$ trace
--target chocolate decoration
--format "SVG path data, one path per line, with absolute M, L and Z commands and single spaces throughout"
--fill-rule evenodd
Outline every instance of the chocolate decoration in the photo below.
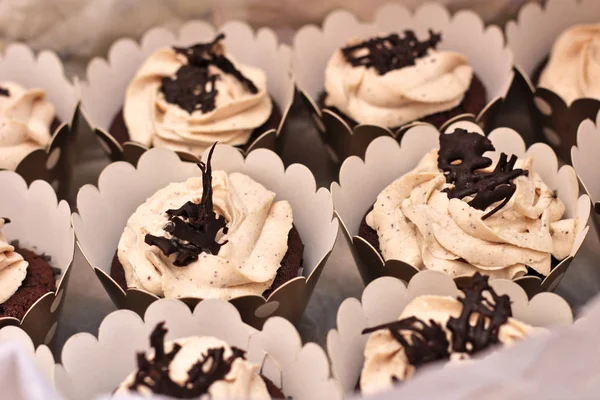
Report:
M 166 211 L 169 221 L 163 229 L 170 234 L 172 238 L 160 237 L 149 234 L 145 235 L 145 243 L 157 247 L 167 256 L 173 254 L 177 255 L 174 262 L 174 266 L 185 266 L 197 260 L 199 255 L 204 252 L 211 254 L 218 254 L 220 248 L 228 242 L 219 243 L 215 240 L 217 235 L 221 230 L 225 235 L 228 230 L 224 215 L 217 216 L 213 209 L 212 194 L 212 173 L 211 162 L 216 142 L 210 150 L 206 164 L 199 161 L 198 165 L 202 172 L 203 191 L 200 203 L 196 204 L 190 201 L 178 209 L 171 209 Z
M 512 313 L 510 299 L 507 295 L 498 295 L 489 284 L 489 277 L 476 273 L 460 290 L 466 295 L 457 299 L 464 306 L 458 319 L 452 317 L 448 320 L 447 327 L 452 333 L 452 348 L 454 352 L 473 354 L 499 342 L 498 336 L 500 327 L 507 322 Z M 475 325 L 471 324 L 472 317 L 475 317 Z
M 474 208 L 483 210 L 495 203 L 501 201 L 499 205 L 482 217 L 484 221 L 506 205 L 516 190 L 516 185 L 511 181 L 522 175 L 527 176 L 528 172 L 522 169 L 513 169 L 518 158 L 513 154 L 508 161 L 506 153 L 502 153 L 494 171 L 488 173 L 481 170 L 492 165 L 492 159 L 483 156 L 484 152 L 496 150 L 487 137 L 461 129 L 457 129 L 452 133 L 440 135 L 440 148 L 438 154 L 438 167 L 444 172 L 447 183 L 454 184 L 453 188 L 444 189 L 449 198 L 457 198 L 461 199 L 465 197 L 475 195 L 468 205 Z
M 10 92 L 7 88 L 1 87 L 0 88 L 0 96 L 4 96 L 6 97 L 10 96 Z
M 4 220 L 4 223 L 5 225 L 11 223 L 11 220 L 8 218 L 4 217 L 0 217 L 0 218 Z
M 179 68 L 174 77 L 163 77 L 160 90 L 164 95 L 167 102 L 177 105 L 189 113 L 200 111 L 204 113 L 214 110 L 216 106 L 215 101 L 218 91 L 215 86 L 215 82 L 219 78 L 219 74 L 209 74 L 209 66 L 213 65 L 220 69 L 223 73 L 233 75 L 252 94 L 258 93 L 258 89 L 251 80 L 244 76 L 223 53 L 223 49 L 220 43 L 225 37 L 221 32 L 211 43 L 200 43 L 190 47 L 174 47 L 175 52 L 185 56 L 188 63 Z
M 392 335 L 403 347 L 409 363 L 416 367 L 433 361 L 449 359 L 449 343 L 443 328 L 433 320 L 429 320 L 429 325 L 425 322 L 413 316 L 374 327 L 363 330 L 363 334 L 369 333 L 383 329 L 388 329 Z
M 417 38 L 413 30 L 405 30 L 403 38 L 395 33 L 385 37 L 379 37 L 367 40 L 355 45 L 347 46 L 341 49 L 346 60 L 353 66 L 364 66 L 368 68 L 373 67 L 381 76 L 388 72 L 408 66 L 415 65 L 416 59 L 421 58 L 427 55 L 429 49 L 435 49 L 441 40 L 441 34 L 429 30 L 429 39 L 421 42 Z
M 134 380 L 128 389 L 137 390 L 141 385 L 149 388 L 153 394 L 159 394 L 179 398 L 195 398 L 207 394 L 211 385 L 217 381 L 224 379 L 229 372 L 234 361 L 239 358 L 244 359 L 245 352 L 232 346 L 232 354 L 228 359 L 224 358 L 225 348 L 210 348 L 205 355 L 192 366 L 188 372 L 188 380 L 181 385 L 173 381 L 169 374 L 169 366 L 182 347 L 176 343 L 170 353 L 166 353 L 164 347 L 164 341 L 167 331 L 162 321 L 155 328 L 150 337 L 150 343 L 155 352 L 154 359 L 147 359 L 145 353 L 138 353 L 137 360 L 138 368 Z

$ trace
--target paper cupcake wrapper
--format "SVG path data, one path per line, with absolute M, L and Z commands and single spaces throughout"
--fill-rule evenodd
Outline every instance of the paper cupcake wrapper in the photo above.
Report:
M 182 26 L 176 34 L 164 28 L 154 28 L 145 33 L 139 43 L 129 39 L 120 39 L 111 46 L 107 60 L 95 57 L 87 67 L 87 80 L 80 82 L 82 106 L 78 111 L 81 115 L 81 124 L 77 129 L 85 134 L 93 132 L 102 143 L 112 161 L 127 161 L 135 165 L 139 157 L 147 148 L 139 143 L 131 142 L 119 144 L 109 132 L 110 123 L 122 108 L 127 87 L 144 61 L 157 49 L 173 46 L 188 46 L 201 42 L 212 41 L 218 33 L 225 33 L 224 42 L 228 50 L 239 62 L 261 68 L 267 73 L 269 93 L 282 111 L 282 120 L 277 130 L 266 131 L 258 138 L 244 146 L 245 151 L 260 148 L 266 148 L 275 151 L 279 136 L 287 132 L 286 122 L 294 96 L 294 80 L 290 73 L 291 63 L 291 50 L 288 46 L 280 45 L 275 34 L 271 29 L 265 28 L 255 31 L 246 23 L 235 21 L 229 22 L 217 28 L 204 21 L 191 21 Z M 198 157 L 187 153 L 181 153 L 184 159 Z
M 358 234 L 360 224 L 367 210 L 372 206 L 380 192 L 392 182 L 415 167 L 423 156 L 432 149 L 439 148 L 439 132 L 432 125 L 420 124 L 407 130 L 399 144 L 392 138 L 384 137 L 374 140 L 367 149 L 364 161 L 355 156 L 345 160 L 340 171 L 339 183 L 334 182 L 331 187 L 335 209 L 361 275 L 366 284 L 382 276 L 393 276 L 408 282 L 419 270 L 415 267 L 398 260 L 384 261 L 377 250 Z M 539 277 L 529 276 L 517 278 L 516 282 L 523 287 L 530 297 L 541 291 L 554 291 L 579 250 L 589 230 L 590 201 L 588 196 L 584 194 L 580 196 L 577 175 L 571 166 L 558 167 L 558 159 L 550 147 L 542 143 L 537 143 L 526 149 L 525 143 L 518 133 L 509 128 L 498 128 L 490 133 L 489 137 L 497 150 L 490 156 L 493 158 L 503 152 L 521 157 L 528 155 L 534 156 L 533 167 L 547 185 L 557 190 L 558 196 L 566 206 L 565 218 L 579 218 L 578 232 L 570 256 L 560 262 L 543 281 Z M 483 132 L 474 121 L 460 120 L 447 126 L 446 132 L 450 132 L 457 128 L 462 128 L 472 131 Z
M 337 328 L 329 332 L 327 339 L 327 347 L 333 375 L 345 393 L 351 394 L 359 379 L 364 362 L 364 351 L 369 335 L 363 335 L 362 331 L 366 328 L 397 320 L 408 303 L 416 297 L 424 295 L 435 295 L 457 297 L 460 293 L 452 279 L 447 275 L 434 271 L 421 271 L 406 285 L 396 278 L 385 277 L 375 280 L 366 287 L 360 300 L 352 298 L 345 300 L 341 305 L 337 314 Z M 541 293 L 529 300 L 527 294 L 520 286 L 509 280 L 498 279 L 490 282 L 496 293 L 509 295 L 512 307 L 513 317 L 525 323 L 538 327 L 553 327 L 571 325 L 573 321 L 573 314 L 567 302 L 557 295 L 550 293 Z
M 572 104 L 568 104 L 556 93 L 548 89 L 534 86 L 531 79 L 536 69 L 548 56 L 556 39 L 565 30 L 574 25 L 589 23 L 597 23 L 600 12 L 600 3 L 593 0 L 548 0 L 544 6 L 534 3 L 527 4 L 520 10 L 516 21 L 509 21 L 506 26 L 506 35 L 509 48 L 513 51 L 515 64 L 526 82 L 525 91 L 541 131 L 539 140 L 548 143 L 564 161 L 570 163 L 571 148 L 575 143 L 578 125 L 587 118 L 594 119 L 600 108 L 600 101 L 589 98 L 576 99 Z
M 270 150 L 260 149 L 253 151 L 245 158 L 238 149 L 231 146 L 217 145 L 212 160 L 212 169 L 244 173 L 277 194 L 277 199 L 290 201 L 294 214 L 294 224 L 298 230 L 305 246 L 303 257 L 303 275 L 290 280 L 276 290 L 266 299 L 261 296 L 247 296 L 231 300 L 247 323 L 259 328 L 269 316 L 282 316 L 295 323 L 299 321 L 335 243 L 338 230 L 338 222 L 333 215 L 333 205 L 330 192 L 324 188 L 317 190 L 314 177 L 306 167 L 296 164 L 285 169 L 280 158 Z M 78 194 L 77 203 L 79 214 L 73 214 L 73 223 L 80 248 L 105 289 L 117 307 L 131 309 L 142 315 L 150 304 L 159 298 L 143 290 L 131 289 L 124 292 L 110 276 L 111 263 L 121 235 L 129 217 L 148 197 L 171 182 L 179 182 L 201 173 L 196 165 L 181 161 L 175 153 L 166 149 L 150 149 L 141 156 L 136 169 L 129 164 L 121 162 L 110 164 L 100 175 L 99 190 L 91 185 L 84 186 Z M 185 299 L 191 305 L 195 305 L 200 299 Z M 129 189 L 125 192 L 121 189 L 125 187 Z
M 597 234 L 600 238 L 600 182 L 596 172 L 600 170 L 600 160 L 597 158 L 600 151 L 600 113 L 594 118 L 595 123 L 590 120 L 586 120 L 581 123 L 577 132 L 576 146 L 571 149 L 571 155 L 573 166 L 580 178 L 583 188 L 590 198 L 593 206 L 592 219 Z
M 70 271 L 74 256 L 74 235 L 70 221 L 70 209 L 66 201 L 58 202 L 56 194 L 50 185 L 43 181 L 35 181 L 29 187 L 22 177 L 11 171 L 0 171 L 0 185 L 3 189 L 3 194 L 0 198 L 0 214 L 11 219 L 11 223 L 4 226 L 2 230 L 8 240 L 18 240 L 23 247 L 51 257 L 50 265 L 62 271 L 55 292 L 49 292 L 36 301 L 26 313 L 22 320 L 8 317 L 0 318 L 0 327 L 11 325 L 19 326 L 30 335 L 34 344 L 50 343 L 56 331 L 61 310 L 64 303 L 65 291 L 69 281 Z
M 72 163 L 69 152 L 70 143 L 72 136 L 70 127 L 78 99 L 77 92 L 74 85 L 65 76 L 62 63 L 56 54 L 50 51 L 43 51 L 36 55 L 32 49 L 22 43 L 13 43 L 8 45 L 4 53 L 0 57 L 0 80 L 8 80 L 13 81 L 27 88 L 39 88 L 45 91 L 48 99 L 54 105 L 56 116 L 63 124 L 53 133 L 51 141 L 47 148 L 40 148 L 31 152 L 20 161 L 15 170 L 29 183 L 39 179 L 49 182 L 59 193 L 61 197 L 66 197 L 70 186 Z
M 118 310 L 108 315 L 101 323 L 97 337 L 88 333 L 76 333 L 65 344 L 62 350 L 61 364 L 55 364 L 52 354 L 46 346 L 35 347 L 29 338 L 19 328 L 11 327 L 0 329 L 0 340 L 12 340 L 21 342 L 34 359 L 41 372 L 66 400 L 88 400 L 104 394 L 110 395 L 128 375 L 136 369 L 136 354 L 149 349 L 149 335 L 159 322 L 164 322 L 168 331 L 166 340 L 195 336 L 210 336 L 218 338 L 245 351 L 248 360 L 261 366 L 261 373 L 294 399 L 340 399 L 342 394 L 338 386 L 331 377 L 329 362 L 325 351 L 313 342 L 303 346 L 300 336 L 291 323 L 279 317 L 270 319 L 260 331 L 244 323 L 238 311 L 229 303 L 218 300 L 208 300 L 198 304 L 192 312 L 186 304 L 177 300 L 161 299 L 148 308 L 143 319 L 129 310 Z
M 450 49 L 461 52 L 467 56 L 470 64 L 487 89 L 488 103 L 485 109 L 499 107 L 507 94 L 513 78 L 512 54 L 505 46 L 502 30 L 495 26 L 485 27 L 480 17 L 468 10 L 452 15 L 442 6 L 430 3 L 420 7 L 413 13 L 400 4 L 389 4 L 378 9 L 373 20 L 367 23 L 360 22 L 356 16 L 346 11 L 337 10 L 329 14 L 321 28 L 311 25 L 301 28 L 294 37 L 292 58 L 294 72 L 304 104 L 309 111 L 322 138 L 335 160 L 341 163 L 346 158 L 353 155 L 363 156 L 366 148 L 373 139 L 382 136 L 399 137 L 403 129 L 393 132 L 386 128 L 369 125 L 359 125 L 352 130 L 334 111 L 320 108 L 316 102 L 320 94 L 324 89 L 324 74 L 328 60 L 337 49 L 344 46 L 348 40 L 354 36 L 366 38 L 388 32 L 400 32 L 411 28 L 418 36 L 426 35 L 429 29 L 440 31 L 443 39 L 439 49 Z M 494 113 L 482 111 L 479 116 L 482 123 L 492 124 Z

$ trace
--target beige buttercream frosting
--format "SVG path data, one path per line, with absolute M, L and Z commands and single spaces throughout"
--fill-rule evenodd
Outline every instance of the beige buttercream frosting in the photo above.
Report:
M 432 150 L 423 157 L 416 168 L 401 177 L 385 188 L 378 196 L 372 211 L 367 215 L 366 222 L 373 229 L 377 231 L 381 252 L 385 260 L 400 260 L 421 269 L 438 270 L 454 277 L 470 275 L 479 272 L 492 278 L 515 278 L 526 274 L 526 265 L 543 275 L 548 275 L 551 267 L 551 257 L 561 260 L 568 256 L 574 244 L 578 223 L 578 219 L 562 219 L 566 207 L 554 191 L 544 183 L 539 174 L 531 170 L 532 158 L 518 159 L 516 167 L 530 171 L 527 176 L 522 175 L 513 180 L 517 190 L 507 204 L 498 212 L 486 219 L 481 218 L 500 203 L 494 203 L 484 211 L 473 208 L 466 202 L 472 198 L 450 199 L 443 189 L 449 187 L 442 171 L 438 169 L 437 160 L 438 150 Z
M 8 241 L 1 230 L 5 226 L 6 220 L 0 217 L 0 304 L 1 304 L 8 300 L 17 290 L 21 285 L 26 276 L 28 264 L 20 254 L 14 251 L 15 249 Z
M 271 399 L 265 383 L 260 374 L 260 366 L 238 357 L 232 365 L 224 380 L 218 380 L 209 387 L 208 394 L 211 398 L 222 399 Z M 225 348 L 224 359 L 230 358 L 233 353 L 230 346 L 222 340 L 212 337 L 189 337 L 165 343 L 165 352 L 169 353 L 175 344 L 179 344 L 181 348 L 176 354 L 169 366 L 169 376 L 176 383 L 183 385 L 188 379 L 188 372 L 196 363 L 205 357 L 209 349 Z M 136 371 L 129 375 L 119 386 L 116 393 L 127 393 L 135 379 Z M 141 385 L 137 390 L 141 395 L 152 396 L 150 389 Z M 154 350 L 149 350 L 148 356 L 153 357 Z M 205 367 L 210 369 L 210 364 Z
M 412 378 L 416 368 L 409 363 L 403 347 L 392 335 L 389 329 L 382 329 L 372 333 L 368 339 L 364 352 L 365 360 L 360 379 L 360 386 L 363 394 L 371 394 L 391 388 L 393 384 L 392 376 L 401 381 Z M 415 317 L 428 323 L 432 320 L 439 324 L 446 333 L 449 343 L 452 343 L 450 330 L 445 327 L 451 317 L 458 318 L 462 311 L 462 305 L 456 298 L 430 295 L 415 298 L 405 308 L 399 318 Z M 523 339 L 538 331 L 543 331 L 543 328 L 534 328 L 510 317 L 507 322 L 500 327 L 498 337 L 499 341 L 506 346 Z M 470 358 L 469 354 L 453 352 L 450 347 L 450 362 L 464 361 Z M 406 340 L 410 340 L 408 334 Z
M 335 107 L 360 124 L 370 124 L 387 127 L 397 127 L 429 115 L 450 110 L 460 104 L 471 83 L 473 71 L 465 55 L 455 52 L 430 50 L 426 56 L 415 60 L 415 65 L 393 70 L 381 75 L 372 67 L 354 66 L 347 61 L 341 49 L 337 49 L 330 59 L 325 71 L 325 90 L 327 94 L 325 101 L 326 106 Z M 360 39 L 354 38 L 348 45 L 360 43 Z
M 224 54 L 245 77 L 249 79 L 257 88 L 257 93 L 252 93 L 233 75 L 225 73 L 213 64 L 208 67 L 209 74 L 218 76 L 215 83 L 217 94 L 215 100 L 215 108 L 209 111 L 195 110 L 191 113 L 174 104 L 168 103 L 160 89 L 163 78 L 172 78 L 181 67 L 187 64 L 187 58 L 172 48 L 162 48 L 153 53 L 142 65 L 131 82 L 126 92 L 123 115 L 131 140 L 147 145 L 167 147 L 177 151 L 185 151 L 199 154 L 216 142 L 233 145 L 242 145 L 248 141 L 253 130 L 267 121 L 271 113 L 273 105 L 268 93 L 266 73 L 261 69 L 238 63 L 229 53 Z
M 600 24 L 575 26 L 563 32 L 554 43 L 548 63 L 540 77 L 539 86 L 549 89 L 558 94 L 568 105 L 578 98 L 592 98 L 600 100 Z
M 37 149 L 45 147 L 50 143 L 51 137 L 50 127 L 54 118 L 54 106 L 46 98 L 45 92 L 40 89 L 26 89 L 16 83 L 8 81 L 0 82 L 0 88 L 5 89 L 8 93 L 0 94 L 0 168 L 14 170 L 22 159 L 31 152 Z
M 159 296 L 170 298 L 192 297 L 229 299 L 247 295 L 260 295 L 271 286 L 287 249 L 288 234 L 292 227 L 293 216 L 290 204 L 286 201 L 275 201 L 275 194 L 247 176 L 239 173 L 228 174 L 223 171 L 212 171 L 212 180 L 214 211 L 226 218 L 228 230 L 227 235 L 217 235 L 217 242 L 224 243 L 217 255 L 201 253 L 196 261 L 183 267 L 173 265 L 175 254 L 168 258 L 156 247 L 145 243 L 145 235 L 169 236 L 162 228 L 169 222 L 165 211 L 178 208 L 190 201 L 199 203 L 202 196 L 202 177 L 193 177 L 184 182 L 172 183 L 154 194 L 131 215 L 118 245 L 118 257 L 124 269 L 128 287 L 143 289 Z

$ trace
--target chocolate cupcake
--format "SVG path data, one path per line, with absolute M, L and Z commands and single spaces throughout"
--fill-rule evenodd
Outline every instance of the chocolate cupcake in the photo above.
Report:
M 293 224 L 293 211 L 288 201 L 275 201 L 275 194 L 245 174 L 212 171 L 211 162 L 214 146 L 212 147 L 206 163 L 199 163 L 203 177 L 193 177 L 184 182 L 173 183 L 155 193 L 131 215 L 121 237 L 111 270 L 111 275 L 124 289 L 131 288 L 142 289 L 158 296 L 169 298 L 218 298 L 227 300 L 248 295 L 267 295 L 285 282 L 301 274 L 303 243 Z
M 224 34 L 220 34 L 212 42 L 200 43 L 187 47 L 168 47 L 159 49 L 152 53 L 141 66 L 127 88 L 123 108 L 116 116 L 110 126 L 110 132 L 119 142 L 132 141 L 148 146 L 162 146 L 178 151 L 200 154 L 216 141 L 242 147 L 269 129 L 277 129 L 282 117 L 281 112 L 269 94 L 266 72 L 259 68 L 237 62 L 223 44 Z
M 48 147 L 51 141 L 52 134 L 58 127 L 60 123 L 56 117 L 54 105 L 47 99 L 45 91 L 37 88 L 27 89 L 19 84 L 12 81 L 1 81 L 0 86 L 0 128 L 3 132 L 0 136 L 0 169 L 7 169 L 14 170 L 22 159 L 36 149 Z
M 150 343 L 152 350 L 146 353 L 137 353 L 137 369 L 125 379 L 116 390 L 117 394 L 135 392 L 146 395 L 152 394 L 163 395 L 179 399 L 197 398 L 206 395 L 213 399 L 244 399 L 248 398 L 257 399 L 285 398 L 284 394 L 269 380 L 260 373 L 260 366 L 246 360 L 245 351 L 233 346 L 218 338 L 205 336 L 183 338 L 172 341 L 164 341 L 168 330 L 160 322 L 154 329 L 150 337 Z
M 526 275 L 547 276 L 556 264 L 570 255 L 581 222 L 576 218 L 562 218 L 566 208 L 554 188 L 549 187 L 532 168 L 533 157 L 519 159 L 514 155 L 501 154 L 497 162 L 485 156 L 486 152 L 496 150 L 490 140 L 482 135 L 457 128 L 453 133 L 439 135 L 440 148 L 428 152 L 414 169 L 393 182 L 378 195 L 372 209 L 366 212 L 359 229 L 359 235 L 376 248 L 385 260 L 399 260 L 417 268 L 441 271 L 454 277 L 467 276 L 480 272 L 493 278 L 514 279 Z
M 367 39 L 354 38 L 343 47 L 335 51 L 328 63 L 325 72 L 325 88 L 319 99 L 321 108 L 327 108 L 339 115 L 353 128 L 357 124 L 375 125 L 389 128 L 393 131 L 411 122 L 419 120 L 439 127 L 453 117 L 467 113 L 478 115 L 487 103 L 486 89 L 469 64 L 468 58 L 460 52 L 436 49 L 443 39 L 442 34 L 429 31 L 429 37 L 421 41 L 412 30 L 408 30 L 400 34 L 394 33 Z
M 34 251 L 20 247 L 18 242 L 8 242 L 1 230 L 5 224 L 10 223 L 9 218 L 0 218 L 0 248 L 2 252 L 0 256 L 0 275 L 2 284 L 0 294 L 0 317 L 10 317 L 22 320 L 25 314 L 38 299 L 47 293 L 56 290 L 54 269 L 50 266 L 48 257 L 38 254 Z
M 395 385 L 410 379 L 421 367 L 434 362 L 447 362 L 453 364 L 469 360 L 474 356 L 495 346 L 512 344 L 523 340 L 530 336 L 544 332 L 544 328 L 536 328 L 513 318 L 511 300 L 508 295 L 499 295 L 488 283 L 488 278 L 477 273 L 467 284 L 460 288 L 464 294 L 460 297 L 429 295 L 418 296 L 408 303 L 397 320 L 365 329 L 362 334 L 370 334 L 364 350 L 364 364 L 362 368 L 359 385 L 362 393 L 366 395 L 391 389 Z

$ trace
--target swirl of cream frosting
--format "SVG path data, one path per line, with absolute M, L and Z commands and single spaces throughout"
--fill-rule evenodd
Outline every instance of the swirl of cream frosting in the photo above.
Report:
M 223 380 L 219 380 L 212 384 L 208 391 L 209 398 L 224 399 L 271 399 L 265 383 L 259 374 L 260 366 L 238 357 L 233 363 L 229 372 Z M 212 337 L 189 337 L 172 341 L 165 342 L 165 352 L 170 352 L 175 344 L 179 344 L 181 348 L 177 353 L 169 366 L 169 376 L 176 383 L 183 385 L 188 379 L 188 371 L 205 355 L 209 349 L 225 348 L 224 358 L 229 358 L 233 354 L 230 346 L 222 340 Z M 119 387 L 115 393 L 127 393 L 135 378 L 136 372 L 132 372 Z M 141 385 L 138 390 L 141 395 L 152 396 L 151 390 Z M 153 349 L 148 354 L 153 357 Z
M 412 378 L 416 368 L 409 363 L 403 347 L 392 335 L 388 329 L 374 331 L 369 337 L 364 352 L 365 359 L 360 380 L 360 386 L 363 394 L 371 394 L 392 388 L 393 384 L 392 376 L 402 381 Z M 445 327 L 450 317 L 457 318 L 461 315 L 462 305 L 457 299 L 450 297 L 428 295 L 417 297 L 406 306 L 399 318 L 416 317 L 422 321 L 434 321 L 444 328 L 450 344 L 452 343 L 450 331 Z M 537 332 L 543 332 L 543 328 L 535 328 L 518 321 L 510 317 L 507 322 L 499 328 L 498 340 L 506 346 L 521 340 Z M 457 353 L 450 350 L 450 363 L 470 359 L 469 355 L 465 353 Z
M 1 230 L 6 223 L 6 219 L 0 218 L 0 304 L 6 302 L 18 290 L 26 276 L 27 272 L 28 264 L 20 254 L 16 252 L 14 247 L 8 242 Z
M 528 169 L 529 175 L 515 178 L 516 192 L 499 212 L 484 220 L 482 216 L 496 207 L 495 203 L 483 211 L 472 208 L 467 202 L 472 198 L 450 199 L 443 190 L 448 187 L 443 172 L 437 168 L 437 150 L 432 150 L 423 157 L 417 167 L 392 183 L 379 194 L 373 209 L 367 216 L 366 223 L 378 233 L 380 249 L 385 260 L 395 259 L 400 260 L 418 268 L 436 270 L 454 276 L 467 276 L 479 272 L 492 278 L 516 278 L 525 274 L 528 266 L 543 275 L 548 275 L 551 268 L 551 255 L 560 261 L 568 256 L 573 246 L 577 230 L 578 219 L 561 219 L 565 211 L 565 205 L 531 168 L 532 158 L 517 161 L 516 168 Z
M 189 201 L 199 203 L 202 196 L 202 177 L 193 177 L 184 182 L 170 184 L 154 194 L 132 214 L 127 223 L 118 245 L 118 257 L 124 269 L 128 287 L 143 289 L 160 296 L 171 298 L 191 297 L 228 299 L 248 295 L 260 295 L 271 286 L 287 249 L 288 234 L 292 227 L 293 213 L 288 201 L 274 201 L 275 194 L 247 176 L 239 173 L 228 174 L 223 171 L 213 171 L 212 179 L 214 211 L 226 218 L 228 230 L 227 234 L 216 238 L 219 243 L 227 242 L 216 255 L 201 253 L 198 260 L 186 266 L 174 266 L 174 255 L 167 257 L 158 248 L 145 243 L 145 236 L 149 234 L 160 236 L 165 234 L 163 227 L 169 222 L 165 210 L 178 208 Z
M 5 89 L 0 92 L 0 168 L 14 170 L 18 164 L 26 155 L 35 150 L 48 145 L 51 139 L 50 127 L 54 118 L 54 106 L 46 98 L 45 92 L 40 89 L 26 89 L 13 82 L 5 81 L 0 83 L 0 88 Z
M 250 93 L 237 78 L 222 71 L 214 65 L 208 66 L 209 74 L 218 76 L 215 83 L 217 92 L 214 109 L 207 112 L 196 110 L 190 113 L 177 105 L 167 102 L 164 95 L 160 90 L 163 78 L 173 77 L 179 69 L 187 63 L 187 58 L 171 48 L 162 48 L 153 53 L 140 68 L 127 89 L 123 111 L 124 118 L 131 140 L 144 144 L 165 147 L 178 151 L 184 151 L 199 154 L 216 142 L 233 145 L 242 145 L 248 141 L 253 131 L 268 120 L 273 107 L 267 88 L 267 78 L 265 72 L 257 68 L 237 63 L 230 54 L 225 54 L 235 67 L 257 87 L 257 93 Z
M 555 92 L 568 104 L 579 98 L 592 98 L 600 100 L 600 24 L 575 26 L 563 32 L 554 43 L 548 63 L 540 76 L 539 85 Z
M 415 60 L 415 65 L 393 70 L 381 75 L 372 67 L 354 66 L 347 61 L 339 48 L 330 59 L 325 71 L 325 91 L 327 95 L 325 105 L 331 107 L 335 107 L 358 123 L 375 125 L 394 128 L 429 115 L 450 110 L 460 104 L 471 83 L 473 71 L 465 56 L 457 52 L 429 50 L 428 55 Z M 355 38 L 347 44 L 352 45 L 362 42 Z

